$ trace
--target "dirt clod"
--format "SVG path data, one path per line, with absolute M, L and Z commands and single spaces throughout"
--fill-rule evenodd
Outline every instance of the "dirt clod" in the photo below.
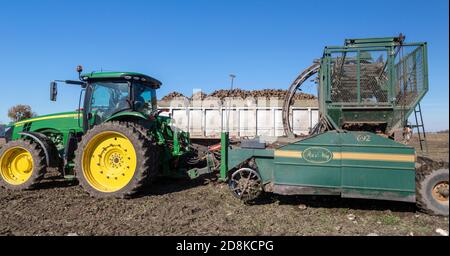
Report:
M 348 214 L 347 217 L 348 220 L 353 221 L 357 218 L 356 217 L 354 214 Z
M 301 210 L 306 210 L 307 208 L 308 207 L 304 204 L 301 204 L 297 207 Z
M 444 230 L 440 228 L 438 228 L 437 230 L 436 228 L 436 233 L 437 233 L 442 236 L 449 236 L 449 235 L 448 231 Z

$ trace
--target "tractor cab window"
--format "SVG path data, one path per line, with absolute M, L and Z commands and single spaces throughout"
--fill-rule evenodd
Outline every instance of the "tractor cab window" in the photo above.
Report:
M 109 117 L 114 114 L 123 110 L 131 108 L 129 101 L 129 84 L 125 82 L 97 82 L 92 84 L 92 97 L 90 103 L 90 113 L 92 114 L 92 118 L 89 122 L 93 125 L 98 124 L 104 121 Z
M 141 112 L 148 114 L 154 110 L 156 109 L 156 94 L 155 89 L 139 83 L 134 83 L 134 106 L 136 111 Z

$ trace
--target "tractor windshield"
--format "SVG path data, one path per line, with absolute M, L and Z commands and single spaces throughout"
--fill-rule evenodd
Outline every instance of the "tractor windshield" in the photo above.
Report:
M 126 82 L 97 82 L 91 84 L 92 90 L 92 96 L 90 104 L 90 113 L 92 113 L 92 118 L 91 123 L 98 124 L 102 122 L 115 113 L 123 110 L 131 108 L 129 98 L 129 84 Z

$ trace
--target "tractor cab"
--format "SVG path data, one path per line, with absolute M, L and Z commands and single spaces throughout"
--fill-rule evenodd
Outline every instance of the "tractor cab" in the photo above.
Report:
M 95 126 L 125 113 L 130 113 L 146 118 L 150 116 L 157 111 L 157 106 L 156 89 L 160 88 L 161 82 L 153 78 L 143 74 L 132 72 L 94 72 L 82 74 L 82 67 L 77 68 L 81 81 L 56 81 L 51 83 L 50 92 L 52 102 L 56 100 L 57 90 L 56 82 L 63 82 L 67 84 L 75 84 L 80 85 L 83 89 L 80 96 L 79 106 L 80 118 L 82 118 L 83 128 L 85 131 Z

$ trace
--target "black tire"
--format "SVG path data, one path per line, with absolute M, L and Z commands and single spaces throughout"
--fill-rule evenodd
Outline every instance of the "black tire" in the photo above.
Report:
M 439 169 L 435 170 L 426 172 L 421 175 L 417 175 L 416 185 L 417 193 L 417 204 L 420 209 L 425 212 L 432 215 L 436 215 L 449 216 L 448 188 L 449 178 L 449 169 Z M 442 183 L 447 183 L 447 198 L 446 202 L 437 200 L 433 195 L 433 189 L 436 185 Z
M 156 141 L 150 133 L 148 129 L 144 127 L 143 126 L 133 122 L 128 122 L 127 124 L 135 129 L 141 133 L 144 138 L 152 144 L 152 146 L 153 150 L 151 150 L 151 154 L 152 154 L 151 158 L 155 160 L 157 168 L 156 166 L 156 171 L 152 172 L 149 172 L 146 181 L 146 185 L 151 183 L 158 174 L 159 170 L 160 170 L 159 166 L 160 162 L 158 161 L 160 154 L 160 149 L 158 146 Z
M 138 129 L 136 124 L 124 122 L 108 122 L 96 126 L 86 133 L 79 144 L 75 154 L 75 173 L 80 184 L 91 196 L 99 198 L 111 197 L 120 198 L 129 198 L 139 192 L 150 176 L 154 176 L 157 171 L 157 161 L 159 160 L 154 157 L 154 152 L 156 149 L 152 141 L 147 140 L 139 129 Z M 111 131 L 120 133 L 129 139 L 135 149 L 137 164 L 132 178 L 124 188 L 114 192 L 103 192 L 96 189 L 90 185 L 86 178 L 82 167 L 83 165 L 83 153 L 89 141 L 96 135 L 106 131 Z
M 0 171 L 0 186 L 12 190 L 27 190 L 36 188 L 36 187 L 44 177 L 47 168 L 45 154 L 43 149 L 36 143 L 21 139 L 11 141 L 4 145 L 0 150 L 0 159 L 10 149 L 16 147 L 20 147 L 26 150 L 31 154 L 33 161 L 33 169 L 31 175 L 24 183 L 17 185 L 12 184 L 5 180 L 3 176 Z

